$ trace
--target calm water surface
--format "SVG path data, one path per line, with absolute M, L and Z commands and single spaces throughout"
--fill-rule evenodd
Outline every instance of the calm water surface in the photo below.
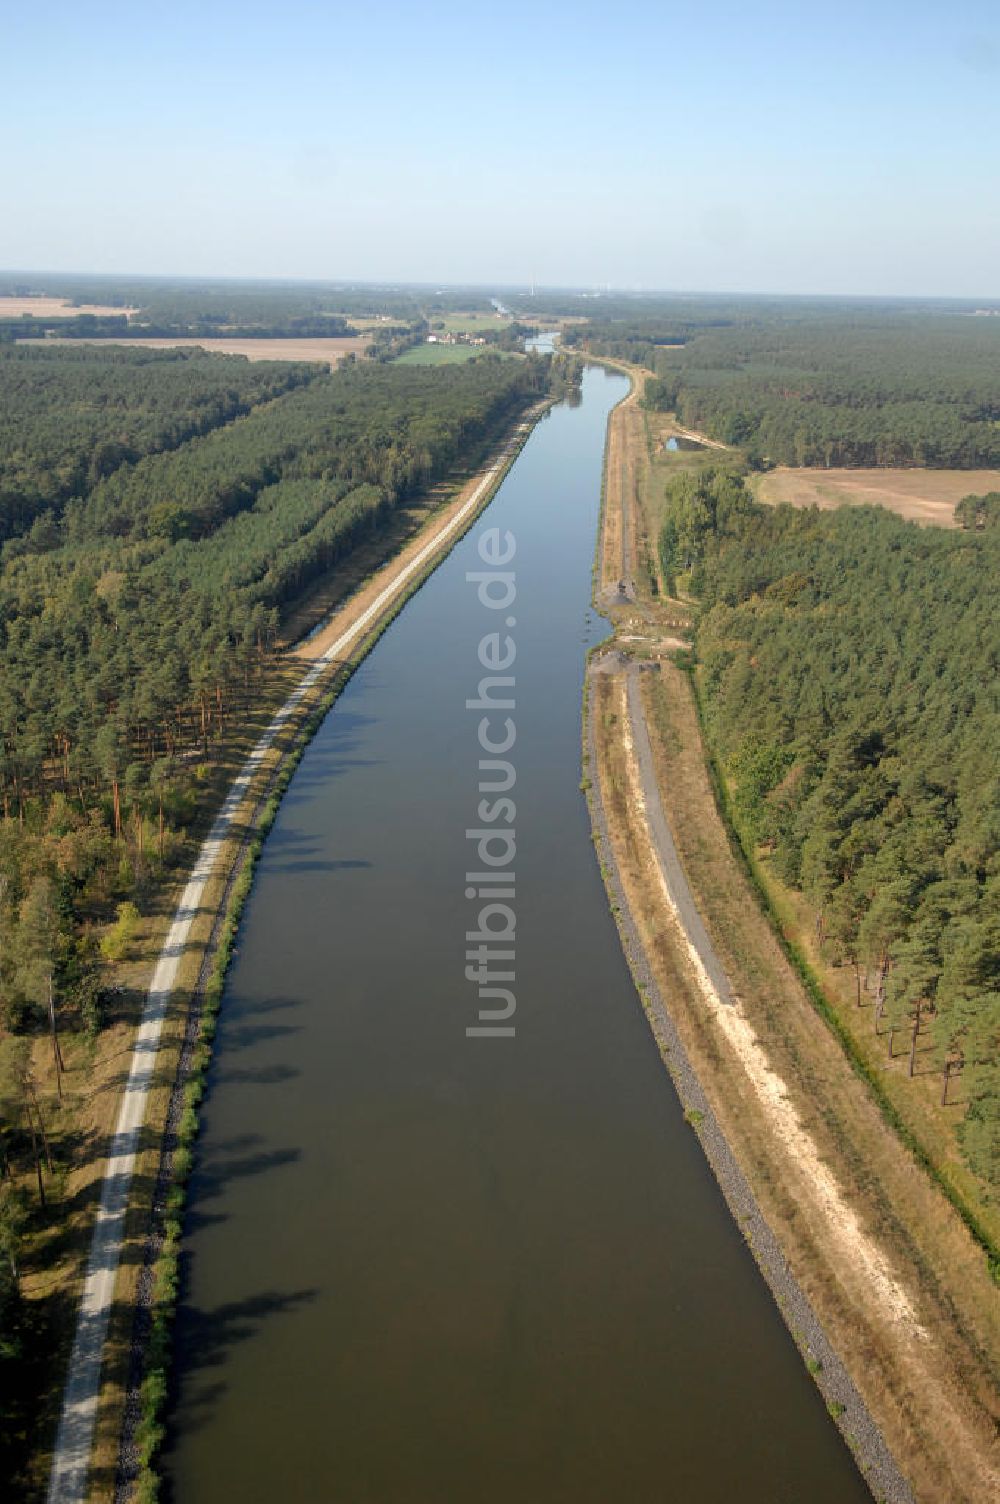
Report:
M 849 1504 L 870 1498 L 792 1346 L 676 1103 L 622 958 L 594 855 L 579 778 L 581 685 L 586 645 L 604 632 L 589 603 L 606 415 L 626 389 L 622 377 L 589 369 L 582 404 L 560 406 L 537 428 L 488 512 L 409 605 L 354 678 L 302 761 L 266 847 L 224 1003 L 189 1215 L 168 1478 L 177 1504 L 628 1504 L 696 1500 L 701 1504 Z M 468 827 L 477 824 L 477 717 L 463 708 L 480 675 L 476 645 L 493 623 L 465 578 L 484 527 L 510 528 L 517 537 L 517 1033 L 515 1039 L 467 1040 L 476 1002 L 462 955 L 476 907 L 464 898 Z

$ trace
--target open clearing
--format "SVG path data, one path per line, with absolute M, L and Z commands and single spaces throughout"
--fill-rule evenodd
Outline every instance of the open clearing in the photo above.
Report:
M 202 348 L 211 353 L 242 355 L 251 361 L 274 360 L 323 362 L 334 368 L 347 354 L 361 354 L 369 341 L 366 337 L 260 338 L 195 338 L 139 337 L 120 340 L 90 339 L 84 341 L 56 336 L 46 340 L 45 344 L 74 344 L 85 343 L 105 345 L 116 344 L 162 349 L 177 348 Z M 17 343 L 37 343 L 21 340 Z
M 769 473 L 758 477 L 752 482 L 759 501 L 774 505 L 786 502 L 797 507 L 816 506 L 821 509 L 830 509 L 845 505 L 880 505 L 909 520 L 928 525 L 954 527 L 953 508 L 963 496 L 1000 490 L 1000 470 L 936 470 L 916 468 L 852 469 L 824 469 L 780 467 Z
M 427 314 L 434 328 L 440 320 L 447 332 L 454 333 L 475 334 L 505 326 L 511 322 L 508 316 L 485 312 L 465 313 L 448 313 L 435 317 L 432 310 Z
M 408 349 L 398 358 L 397 363 L 416 365 L 437 365 L 463 362 L 483 353 L 485 347 L 467 345 L 421 344 Z
M 533 313 L 522 305 L 515 315 L 518 323 L 539 329 L 561 329 L 588 322 L 586 316 L 580 315 L 565 315 Z
M 16 318 L 26 315 L 32 315 L 39 318 L 74 317 L 85 315 L 108 317 L 134 314 L 137 310 L 133 308 L 86 304 L 73 305 L 64 299 L 51 297 L 17 297 L 0 295 L 0 318 Z
M 352 328 L 365 332 L 394 327 L 401 327 L 407 324 L 408 320 L 406 316 L 381 315 L 365 317 L 361 317 L 350 313 L 343 314 Z

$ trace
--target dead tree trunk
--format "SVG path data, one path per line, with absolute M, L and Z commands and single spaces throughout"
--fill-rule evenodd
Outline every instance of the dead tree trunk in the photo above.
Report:
M 57 1027 L 51 970 L 48 976 L 48 1010 L 58 1095 L 61 1102 L 63 1097 L 61 1077 L 65 1068 L 59 1040 Z
M 37 1182 L 40 1204 L 44 1211 L 47 1205 L 45 1195 L 40 1155 L 38 1149 L 38 1140 L 30 1107 L 26 1099 L 25 1106 L 32 1146 L 33 1159 L 36 1171 Z
M 913 1027 L 912 1031 L 908 1065 L 908 1075 L 911 1079 L 914 1074 L 916 1045 L 920 1027 L 921 1017 L 921 1006 L 918 1004 L 915 1011 Z
M 38 1123 L 39 1130 L 43 1146 L 47 1169 L 51 1174 L 53 1169 L 50 1148 L 36 1089 L 33 1081 L 29 1081 L 28 1089 Z

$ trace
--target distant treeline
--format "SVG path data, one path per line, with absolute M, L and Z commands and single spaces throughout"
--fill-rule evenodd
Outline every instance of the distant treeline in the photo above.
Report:
M 569 348 L 586 348 L 595 354 L 643 366 L 650 370 L 656 369 L 658 356 L 662 350 L 685 345 L 700 332 L 700 327 L 682 321 L 678 318 L 664 319 L 651 318 L 638 321 L 595 320 L 585 325 L 570 326 L 564 331 L 562 343 Z
M 1000 717 L 996 688 L 1000 654 L 1000 529 L 975 533 L 921 529 L 877 507 L 803 511 L 757 506 L 737 474 L 712 469 L 678 477 L 669 484 L 662 551 L 667 573 L 686 571 L 701 606 L 696 637 L 707 736 L 733 785 L 735 817 L 748 846 L 767 849 L 776 874 L 809 898 L 818 936 L 831 958 L 853 966 L 870 991 L 873 1025 L 889 1054 L 907 1052 L 910 1072 L 940 1071 L 942 1091 L 969 1103 L 958 1134 L 970 1165 L 995 1189 L 1000 1189 Z
M 296 283 L 207 281 L 50 275 L 0 278 L 0 295 L 24 297 L 40 295 L 67 299 L 71 304 L 89 304 L 135 310 L 133 317 L 88 315 L 5 319 L 0 306 L 0 341 L 44 335 L 46 329 L 70 337 L 121 337 L 123 332 L 158 337 L 208 337 L 224 334 L 248 337 L 329 337 L 354 334 L 351 318 L 384 320 L 400 329 L 453 310 L 489 311 L 492 303 L 482 290 L 435 289 Z
M 682 351 L 662 352 L 656 366 L 661 385 L 648 399 L 677 411 L 683 422 L 727 443 L 743 446 L 753 462 L 832 466 L 918 465 L 972 468 L 1000 465 L 1000 329 L 995 321 L 938 316 L 917 322 L 891 320 L 855 326 L 823 323 L 786 328 L 730 330 L 701 336 Z
M 266 308 L 255 310 L 237 309 L 225 314 L 204 310 L 170 318 L 165 310 L 155 317 L 150 309 L 142 309 L 134 317 L 89 314 L 45 316 L 25 314 L 16 319 L 0 319 L 0 345 L 29 340 L 44 340 L 52 334 L 64 338 L 121 340 L 131 338 L 217 338 L 225 336 L 251 338 L 338 338 L 355 336 L 359 333 L 342 315 L 315 313 L 290 316 L 286 310 L 275 309 L 269 317 Z
M 647 407 L 676 411 L 681 422 L 744 451 L 752 465 L 992 467 L 1000 464 L 1000 320 L 968 318 L 932 305 L 920 312 L 889 306 L 877 312 L 849 309 L 835 317 L 812 306 L 778 305 L 761 312 L 754 304 L 706 306 L 698 314 L 685 302 L 671 316 L 658 304 L 644 316 L 597 317 L 566 332 L 567 343 L 638 364 L 654 373 L 643 392 Z

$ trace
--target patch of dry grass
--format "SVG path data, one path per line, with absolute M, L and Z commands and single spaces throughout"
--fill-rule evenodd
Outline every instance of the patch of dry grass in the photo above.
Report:
M 954 505 L 966 495 L 1000 491 L 1000 470 L 946 470 L 912 468 L 856 469 L 828 469 L 779 467 L 754 479 L 753 490 L 760 501 L 773 505 L 787 503 L 800 508 L 815 506 L 824 510 L 847 505 L 880 505 L 907 519 L 929 526 L 954 527 Z

